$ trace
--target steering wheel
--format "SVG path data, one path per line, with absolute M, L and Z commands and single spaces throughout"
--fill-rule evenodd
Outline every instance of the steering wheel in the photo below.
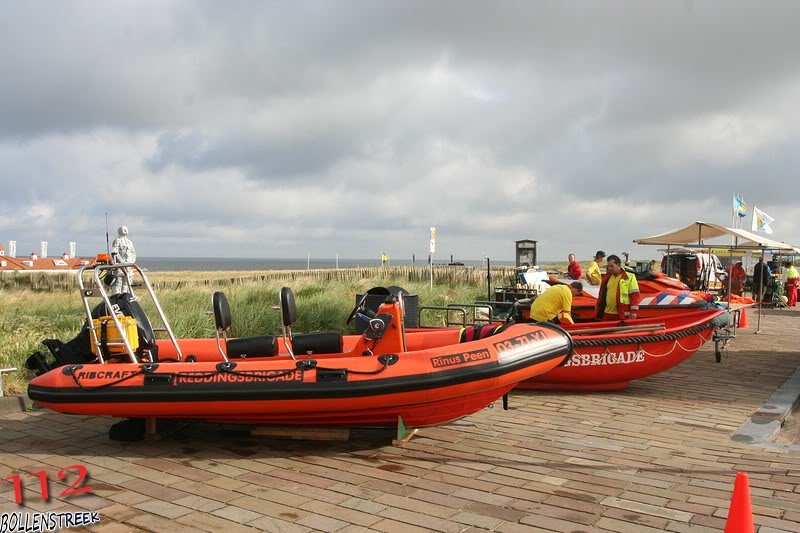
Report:
M 345 324 L 348 325 L 352 322 L 355 317 L 357 313 L 365 309 L 365 305 L 368 294 L 364 294 L 364 295 L 356 305 L 351 312 L 347 319 Z

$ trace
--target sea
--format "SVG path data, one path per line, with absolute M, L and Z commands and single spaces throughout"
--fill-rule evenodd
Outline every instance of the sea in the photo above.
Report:
M 139 257 L 136 264 L 150 271 L 160 272 L 177 271 L 243 271 L 276 270 L 323 269 L 337 269 L 337 260 L 333 258 L 272 258 L 268 259 L 248 258 L 176 258 L 154 257 Z M 347 259 L 339 258 L 338 263 L 338 268 L 365 267 L 372 267 L 381 266 L 381 259 Z M 388 266 L 428 266 L 427 257 L 415 260 L 396 260 L 392 259 L 388 262 Z M 467 266 L 486 266 L 486 260 L 464 260 L 460 262 Z M 496 262 L 490 259 L 491 266 L 508 265 L 513 265 L 513 260 L 508 260 Z M 440 261 L 434 260 L 434 265 L 447 265 L 448 261 Z

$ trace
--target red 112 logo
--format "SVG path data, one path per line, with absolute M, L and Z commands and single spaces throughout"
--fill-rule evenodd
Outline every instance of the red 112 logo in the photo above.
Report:
M 65 480 L 68 475 L 68 471 L 73 470 L 77 472 L 77 478 L 65 489 L 59 495 L 59 497 L 68 497 L 73 495 L 92 492 L 92 488 L 85 485 L 88 476 L 88 472 L 86 467 L 82 465 L 70 465 L 59 470 L 57 474 L 58 479 Z M 45 502 L 50 500 L 49 486 L 49 478 L 46 470 L 36 472 L 28 473 L 26 477 L 38 477 L 41 491 L 41 500 Z M 21 476 L 18 474 L 14 474 L 1 479 L 13 483 L 16 504 L 22 505 L 24 501 L 24 497 Z

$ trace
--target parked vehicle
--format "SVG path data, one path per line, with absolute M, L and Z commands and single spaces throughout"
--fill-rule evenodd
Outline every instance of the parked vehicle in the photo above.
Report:
M 661 263 L 661 269 L 664 274 L 671 277 L 676 277 L 692 290 L 718 290 L 722 289 L 727 276 L 723 264 L 716 255 L 698 250 L 680 249 L 673 249 L 666 253 Z

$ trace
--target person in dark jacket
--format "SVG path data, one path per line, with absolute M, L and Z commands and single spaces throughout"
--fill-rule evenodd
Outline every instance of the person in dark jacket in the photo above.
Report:
M 767 290 L 772 284 L 772 273 L 768 265 L 760 258 L 754 267 L 753 276 L 753 284 L 752 291 L 754 299 L 758 301 L 762 301 Z

